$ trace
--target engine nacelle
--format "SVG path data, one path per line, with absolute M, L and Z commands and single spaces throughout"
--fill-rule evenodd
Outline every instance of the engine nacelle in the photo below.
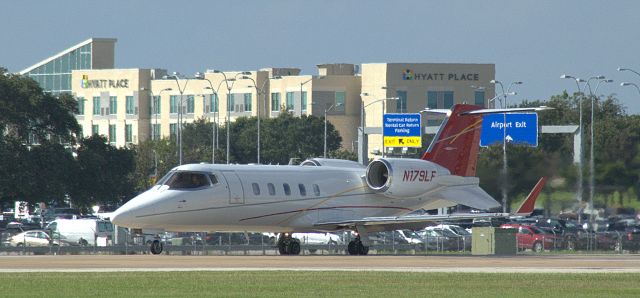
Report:
M 437 185 L 430 182 L 436 177 L 443 175 L 448 175 L 449 171 L 445 168 L 429 161 L 417 159 L 382 158 L 372 161 L 368 166 L 366 172 L 366 182 L 369 188 L 378 193 L 382 193 L 386 196 L 394 198 L 411 198 L 419 196 L 425 193 Z

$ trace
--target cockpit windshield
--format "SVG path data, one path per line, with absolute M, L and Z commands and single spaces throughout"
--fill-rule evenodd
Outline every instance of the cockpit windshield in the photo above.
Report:
M 167 185 L 171 189 L 191 189 L 203 187 L 212 185 L 211 184 L 205 173 L 196 172 L 180 171 L 174 171 L 176 172 L 171 172 L 161 180 L 158 184 Z

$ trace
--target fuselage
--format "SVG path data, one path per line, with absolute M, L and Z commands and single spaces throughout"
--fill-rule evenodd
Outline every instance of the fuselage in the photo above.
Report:
M 455 205 L 441 200 L 431 200 L 427 197 L 393 198 L 377 193 L 368 186 L 365 180 L 366 168 L 355 163 L 346 163 L 347 166 L 294 166 L 193 164 L 176 167 L 150 189 L 129 201 L 115 212 L 112 221 L 119 226 L 134 228 L 162 229 L 168 231 L 242 231 L 265 232 L 299 232 L 321 231 L 315 226 L 320 223 L 358 219 L 375 216 L 398 216 L 426 206 L 435 208 Z M 429 162 L 436 175 L 448 174 L 448 170 Z M 197 182 L 183 184 L 180 180 L 192 179 Z M 432 186 L 425 182 L 425 192 Z

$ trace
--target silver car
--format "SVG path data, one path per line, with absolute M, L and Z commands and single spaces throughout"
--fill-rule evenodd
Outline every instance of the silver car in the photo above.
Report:
M 59 245 L 65 246 L 66 244 L 62 242 L 57 239 L 52 240 L 50 236 L 44 231 L 40 230 L 32 230 L 24 232 L 15 235 L 11 237 L 9 241 L 9 245 L 18 247 L 21 246 L 61 246 Z

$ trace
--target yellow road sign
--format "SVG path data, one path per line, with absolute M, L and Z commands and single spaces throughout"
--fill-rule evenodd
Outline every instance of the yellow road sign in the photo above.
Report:
M 384 146 L 387 147 L 422 147 L 421 141 L 421 137 L 391 137 L 385 136 L 384 139 Z

